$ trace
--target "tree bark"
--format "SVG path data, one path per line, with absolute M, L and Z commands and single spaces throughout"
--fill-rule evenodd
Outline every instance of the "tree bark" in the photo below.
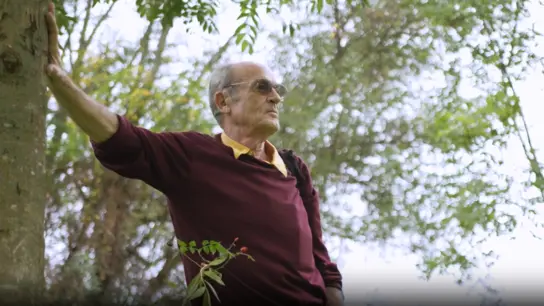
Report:
M 47 36 L 44 17 L 47 7 L 47 0 L 0 0 L 0 300 L 0 304 L 7 304 L 13 302 L 40 303 L 44 287 L 44 219 L 46 186 L 45 167 L 45 113 L 47 100 L 43 70 L 47 60 L 46 51 Z

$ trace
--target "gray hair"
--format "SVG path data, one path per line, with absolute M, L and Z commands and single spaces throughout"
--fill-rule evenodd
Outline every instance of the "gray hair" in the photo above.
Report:
M 221 125 L 221 113 L 215 103 L 215 94 L 226 86 L 232 83 L 232 72 L 234 65 L 232 64 L 227 64 L 220 67 L 214 70 L 211 74 L 209 85 L 209 105 L 213 115 L 217 122 Z

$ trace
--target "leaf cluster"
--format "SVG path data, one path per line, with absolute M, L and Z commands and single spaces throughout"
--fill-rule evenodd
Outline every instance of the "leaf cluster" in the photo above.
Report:
M 202 241 L 201 247 L 198 249 L 196 241 L 191 241 L 187 243 L 179 240 L 178 243 L 180 253 L 200 268 L 199 272 L 188 285 L 183 305 L 187 305 L 192 300 L 203 297 L 203 306 L 207 306 L 211 305 L 211 292 L 218 301 L 221 301 L 210 280 L 221 286 L 226 286 L 222 279 L 222 275 L 219 271 L 228 264 L 229 261 L 239 256 L 244 256 L 250 260 L 255 261 L 253 257 L 247 254 L 247 247 L 241 247 L 239 251 L 233 252 L 239 238 L 236 238 L 227 249 L 219 242 L 211 240 L 206 240 Z M 189 254 L 198 254 L 201 262 L 197 262 L 186 255 Z M 202 255 L 214 255 L 218 254 L 216 258 L 207 259 Z

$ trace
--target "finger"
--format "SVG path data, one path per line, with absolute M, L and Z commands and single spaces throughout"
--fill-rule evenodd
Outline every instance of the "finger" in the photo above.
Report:
M 46 68 L 46 71 L 49 76 L 59 77 L 63 77 L 64 75 L 64 73 L 62 69 L 57 65 L 53 64 L 49 64 Z
M 46 66 L 46 73 L 49 78 L 49 80 L 54 87 L 65 86 L 65 85 L 70 83 L 70 78 L 58 65 L 50 64 Z
M 52 77 L 56 75 L 57 73 L 56 69 L 56 65 L 52 65 L 50 64 L 46 66 L 46 72 L 48 76 Z
M 55 14 L 54 10 L 49 10 L 47 14 L 46 15 L 46 20 L 48 27 L 49 34 L 58 34 L 57 31 L 57 26 Z M 56 33 L 51 33 L 51 31 L 53 31 Z
M 49 12 L 46 16 L 47 28 L 49 44 L 49 52 L 51 56 L 56 56 L 59 54 L 58 41 L 58 28 L 53 13 Z
M 48 12 L 46 15 L 46 20 L 48 28 L 48 34 L 49 36 L 54 35 L 52 36 L 58 37 L 58 27 L 56 22 L 55 11 L 53 2 L 49 2 L 48 8 Z

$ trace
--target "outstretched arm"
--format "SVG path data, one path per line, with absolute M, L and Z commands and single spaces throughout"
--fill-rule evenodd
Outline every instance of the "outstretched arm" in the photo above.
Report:
M 117 115 L 90 97 L 74 83 L 62 68 L 60 57 L 58 35 L 58 28 L 56 22 L 53 2 L 49 3 L 49 9 L 46 15 L 46 19 L 49 41 L 49 61 L 46 70 L 50 89 L 59 104 L 66 109 L 69 115 L 76 124 L 95 142 L 101 142 L 110 138 L 117 130 L 119 124 Z
M 66 109 L 71 119 L 90 137 L 96 157 L 104 166 L 122 176 L 141 180 L 163 192 L 179 187 L 179 183 L 188 176 L 190 155 L 185 150 L 190 139 L 190 133 L 155 133 L 140 127 L 134 126 L 124 118 L 112 112 L 106 107 L 89 96 L 74 83 L 62 68 L 58 46 L 58 30 L 55 18 L 54 7 L 50 2 L 46 20 L 49 38 L 49 62 L 46 68 L 50 89 L 61 107 Z

